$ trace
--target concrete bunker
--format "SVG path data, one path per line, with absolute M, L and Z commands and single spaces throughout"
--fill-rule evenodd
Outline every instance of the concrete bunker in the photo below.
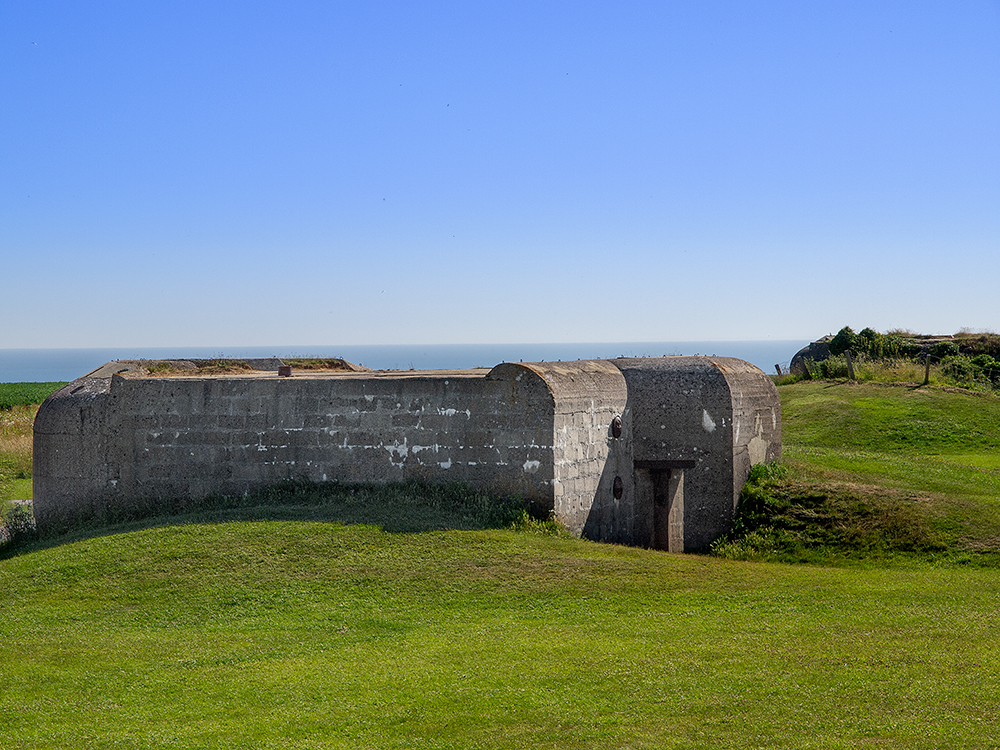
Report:
M 518 494 L 533 500 L 574 533 L 598 540 L 676 551 L 701 551 L 728 529 L 750 466 L 780 457 L 780 409 L 776 387 L 759 369 L 737 359 L 696 356 L 501 364 L 488 371 L 365 372 L 344 364 L 336 370 L 289 370 L 280 360 L 261 360 L 236 366 L 179 367 L 158 362 L 112 362 L 60 389 L 42 404 L 35 422 L 34 510 L 39 531 L 50 534 L 107 512 L 137 515 L 167 512 L 210 494 L 237 494 L 285 479 L 350 482 L 423 480 L 467 483 L 496 494 Z

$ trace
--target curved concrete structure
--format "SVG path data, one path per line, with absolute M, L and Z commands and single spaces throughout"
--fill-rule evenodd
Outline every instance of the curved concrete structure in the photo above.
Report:
M 776 388 L 763 372 L 740 360 L 711 357 L 669 357 L 551 363 L 501 364 L 490 370 L 407 372 L 304 371 L 282 378 L 272 369 L 156 376 L 156 362 L 112 362 L 55 392 L 41 407 L 35 422 L 34 509 L 39 531 L 53 534 L 83 520 L 167 512 L 210 494 L 242 494 L 253 488 L 289 478 L 350 482 L 421 480 L 465 482 L 497 494 L 520 494 L 547 509 L 570 530 L 593 539 L 681 551 L 702 549 L 727 530 L 750 465 L 780 457 L 780 410 Z

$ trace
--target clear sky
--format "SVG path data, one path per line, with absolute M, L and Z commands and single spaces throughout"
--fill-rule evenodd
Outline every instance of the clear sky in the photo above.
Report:
M 0 6 L 0 348 L 63 347 L 812 339 L 845 326 L 947 333 L 1000 326 L 1000 1 L 986 1 L 523 2 L 94 1 L 5 0 Z

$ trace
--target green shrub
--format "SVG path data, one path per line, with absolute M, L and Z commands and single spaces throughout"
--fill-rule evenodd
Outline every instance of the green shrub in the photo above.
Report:
M 979 369 L 982 378 L 987 379 L 995 384 L 1000 378 L 1000 361 L 998 361 L 988 354 L 981 354 L 971 358 L 971 364 Z
M 959 348 L 955 343 L 948 341 L 942 341 L 935 344 L 929 348 L 928 352 L 933 361 L 940 361 L 946 358 L 956 356 L 960 353 Z
M 857 336 L 849 326 L 844 326 L 834 337 L 830 342 L 828 346 L 831 354 L 835 356 L 840 355 L 849 350 L 853 350 L 856 346 Z
M 950 384 L 975 390 L 989 390 L 1000 381 L 1000 363 L 988 355 L 979 355 L 972 357 L 962 354 L 948 357 L 940 363 L 940 370 Z
M 962 353 L 971 356 L 975 356 L 979 354 L 988 354 L 994 357 L 1000 357 L 1000 335 L 990 332 L 974 332 L 963 330 L 956 334 L 954 338 Z
M 811 379 L 827 379 L 848 378 L 848 371 L 846 357 L 840 355 L 817 361 L 813 360 L 806 360 L 805 365 Z

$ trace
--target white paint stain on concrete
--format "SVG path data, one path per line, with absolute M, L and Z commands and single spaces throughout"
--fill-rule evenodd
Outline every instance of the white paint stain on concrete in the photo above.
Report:
M 540 466 L 540 461 L 536 460 L 526 460 L 523 466 L 524 473 L 532 474 L 537 472 Z
M 443 462 L 439 462 L 439 465 L 441 468 L 446 470 L 451 468 L 452 464 L 452 462 L 450 458 L 448 460 Z
M 405 438 L 402 444 L 396 442 L 391 445 L 382 445 L 389 453 L 390 457 L 390 461 L 393 465 L 402 466 L 405 461 L 409 451 L 407 443 L 407 438 Z
M 707 411 L 703 409 L 703 418 L 702 422 L 704 430 L 709 433 L 714 432 L 716 428 L 716 424 Z

